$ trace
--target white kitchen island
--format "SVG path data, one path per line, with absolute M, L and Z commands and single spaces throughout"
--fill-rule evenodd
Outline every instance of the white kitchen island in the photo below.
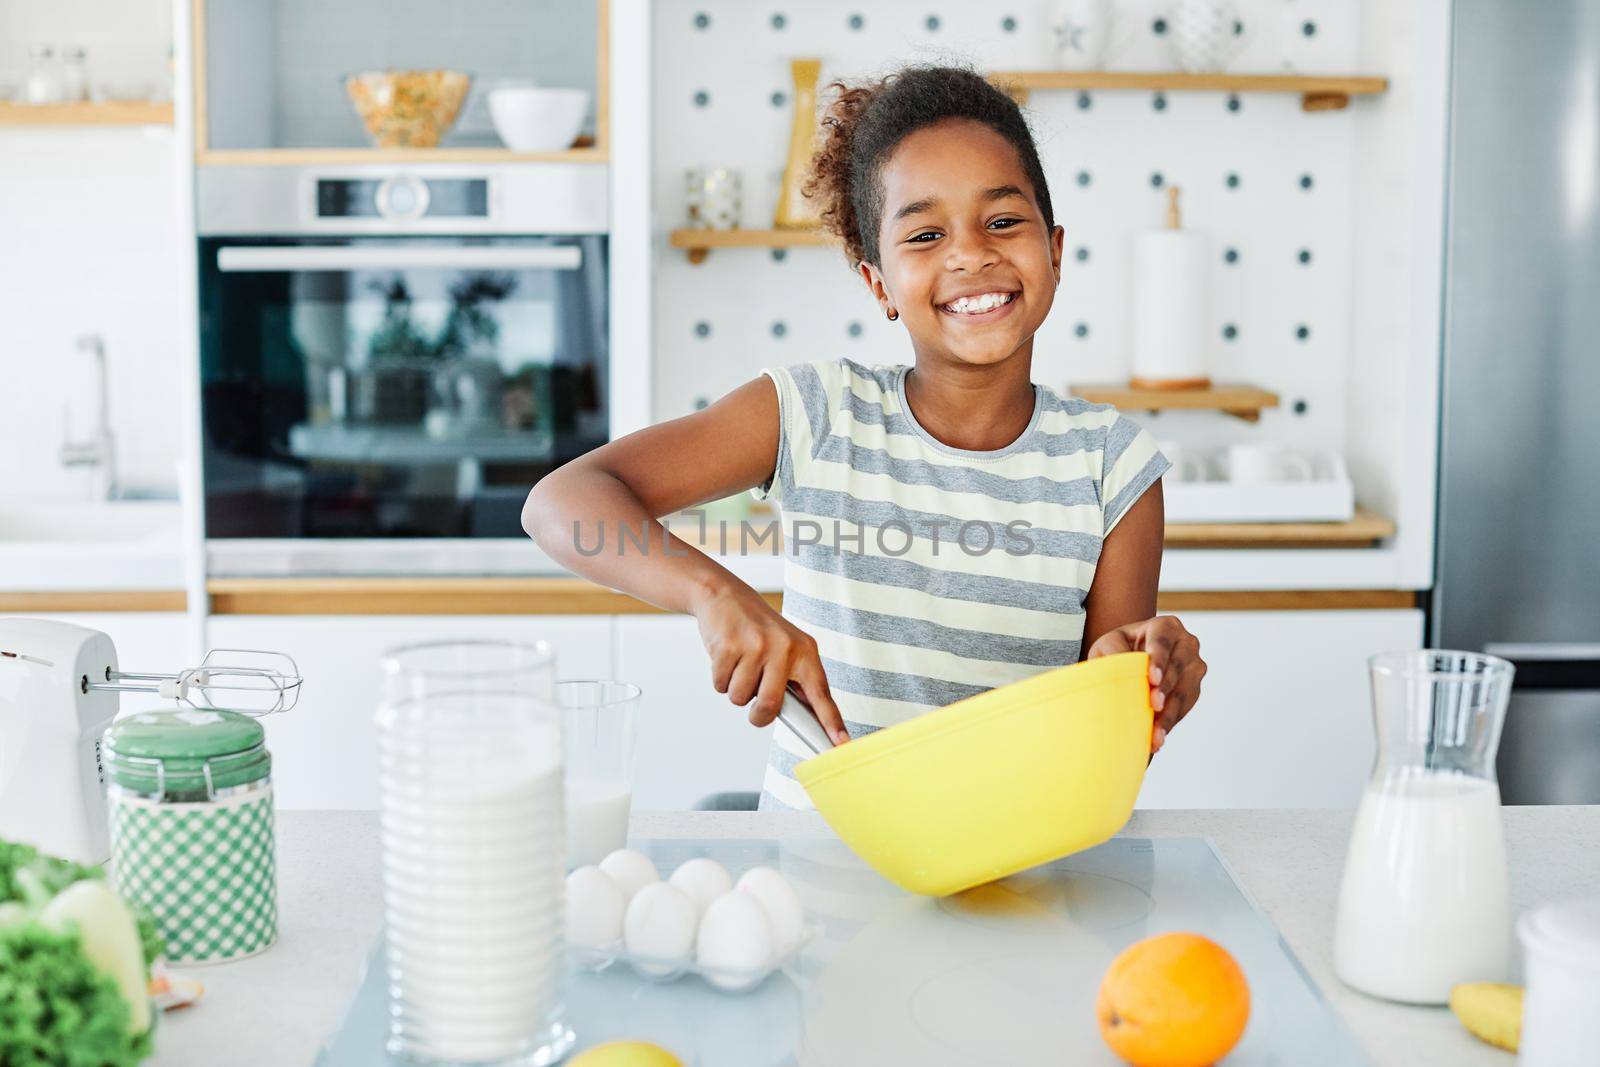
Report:
M 347 1006 L 380 926 L 380 881 L 376 815 L 362 812 L 283 812 L 279 817 L 281 942 L 255 959 L 192 971 L 208 988 L 198 1006 L 163 1017 L 154 1062 L 159 1067 L 190 1067 L 225 1063 L 233 1067 L 293 1067 L 310 1064 Z M 1331 971 L 1331 934 L 1338 884 L 1352 814 L 1342 811 L 1140 811 L 1125 829 L 1127 835 L 1150 837 L 1207 836 L 1217 845 L 1245 888 L 1277 924 L 1288 944 L 1377 1064 L 1410 1067 L 1509 1067 L 1514 1058 L 1469 1037 L 1445 1009 L 1408 1008 L 1367 998 L 1346 989 Z M 1600 892 L 1600 812 L 1600 807 L 1505 808 L 1514 904 L 1518 912 L 1549 900 Z M 777 838 L 811 836 L 828 832 L 816 816 L 690 812 L 637 814 L 631 828 L 636 838 Z

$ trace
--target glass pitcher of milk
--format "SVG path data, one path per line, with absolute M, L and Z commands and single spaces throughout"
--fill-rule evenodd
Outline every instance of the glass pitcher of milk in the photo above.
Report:
M 1357 812 L 1343 876 L 1334 935 L 1334 967 L 1341 979 L 1356 990 L 1387 999 L 1418 1004 L 1444 1004 L 1455 983 L 1508 980 L 1513 948 L 1507 867 L 1495 761 L 1514 670 L 1510 662 L 1483 654 L 1437 650 L 1382 653 L 1369 660 L 1378 751 L 1374 768 Z

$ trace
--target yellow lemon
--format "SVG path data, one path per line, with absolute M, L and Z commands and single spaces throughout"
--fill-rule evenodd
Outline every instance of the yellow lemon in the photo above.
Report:
M 638 1041 L 616 1041 L 595 1047 L 579 1054 L 570 1061 L 569 1067 L 684 1067 L 683 1062 L 670 1052 L 653 1043 Z

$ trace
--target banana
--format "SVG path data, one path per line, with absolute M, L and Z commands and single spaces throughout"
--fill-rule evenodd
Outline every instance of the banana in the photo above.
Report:
M 1466 1030 L 1481 1040 L 1507 1051 L 1516 1052 L 1519 1044 L 1523 1007 L 1523 987 L 1494 983 L 1468 983 L 1455 986 L 1450 993 L 1449 1006 Z

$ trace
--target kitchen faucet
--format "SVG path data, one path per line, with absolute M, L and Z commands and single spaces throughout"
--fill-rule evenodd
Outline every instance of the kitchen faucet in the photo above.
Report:
M 94 495 L 97 499 L 112 500 L 118 493 L 114 442 L 109 421 L 109 391 L 106 350 L 103 338 L 98 334 L 84 334 L 77 339 L 76 347 L 79 352 L 93 355 L 97 381 L 98 403 L 96 424 L 89 439 L 84 441 L 65 440 L 60 451 L 60 462 L 65 468 L 90 467 L 95 471 Z M 68 413 L 64 408 L 64 424 Z

